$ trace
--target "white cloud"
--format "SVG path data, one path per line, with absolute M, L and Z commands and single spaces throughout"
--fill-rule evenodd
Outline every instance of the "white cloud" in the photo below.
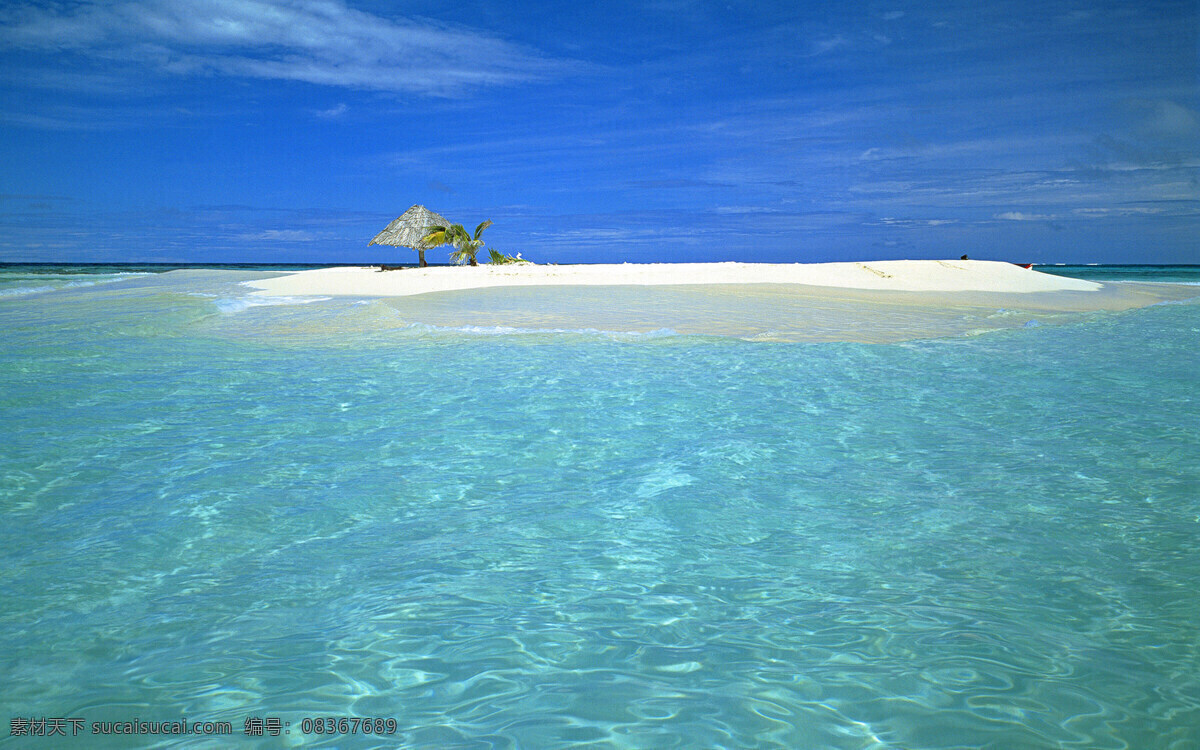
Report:
M 838 48 L 844 46 L 848 43 L 845 37 L 839 35 L 831 38 L 815 41 L 810 45 L 810 49 L 806 57 L 814 57 L 822 55 Z
M 1145 110 L 1144 120 L 1141 124 L 1141 130 L 1146 136 L 1168 138 L 1185 138 L 1192 139 L 1200 136 L 1200 119 L 1195 111 L 1168 100 L 1157 100 L 1141 104 Z
M 317 238 L 313 233 L 302 230 L 266 230 L 256 233 L 241 234 L 236 238 L 244 240 L 263 241 L 271 242 L 275 241 L 290 242 L 308 242 L 315 241 Z
M 939 226 L 956 223 L 955 219 L 903 219 L 891 217 L 881 217 L 877 223 L 882 225 L 893 226 L 913 227 L 924 226 Z
M 1056 217 L 1052 215 L 1027 213 L 1011 211 L 1000 213 L 995 215 L 995 219 L 1015 221 L 1043 221 L 1056 219 Z
M 778 209 L 762 206 L 719 206 L 714 209 L 715 213 L 722 214 L 753 214 L 774 213 L 778 212 Z
M 1165 209 L 1161 207 L 1119 207 L 1117 208 L 1079 208 L 1073 209 L 1073 213 L 1078 216 L 1085 218 L 1103 218 L 1115 216 L 1128 216 L 1155 215 L 1164 213 Z
M 336 119 L 340 117 L 348 111 L 348 106 L 344 103 L 340 103 L 336 106 L 327 110 L 320 110 L 313 113 L 318 117 L 324 119 Z
M 0 11 L 0 44 L 19 49 L 70 52 L 98 61 L 124 63 L 177 75 L 223 74 L 254 78 L 303 81 L 322 85 L 445 96 L 474 87 L 517 83 L 545 77 L 565 67 L 524 48 L 474 30 L 442 26 L 433 22 L 384 17 L 349 8 L 340 0 L 127 0 L 111 4 L 81 4 L 64 11 L 25 5 Z
M 936 159 L 959 160 L 967 158 L 991 157 L 998 154 L 1016 154 L 1034 151 L 1062 150 L 1074 146 L 1078 141 L 1071 136 L 1008 136 L 955 140 L 914 142 L 894 147 L 870 147 L 860 153 L 857 158 L 862 162 L 894 161 L 904 159 L 914 160 L 919 159 L 927 163 Z

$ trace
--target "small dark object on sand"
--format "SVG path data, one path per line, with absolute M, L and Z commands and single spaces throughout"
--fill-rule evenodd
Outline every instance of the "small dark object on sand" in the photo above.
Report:
M 968 255 L 965 254 L 961 256 L 960 260 L 969 260 Z
M 397 270 L 401 270 L 407 267 L 400 265 L 391 265 L 381 264 L 379 271 L 380 272 Z

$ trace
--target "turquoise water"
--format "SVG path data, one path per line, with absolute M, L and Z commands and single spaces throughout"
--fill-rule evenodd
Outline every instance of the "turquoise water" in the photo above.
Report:
M 1150 265 L 1036 265 L 1036 270 L 1047 273 L 1096 281 L 1138 281 L 1200 284 L 1200 265 L 1178 265 L 1172 266 Z
M 3 712 L 10 717 L 79 717 L 87 721 L 230 721 L 234 737 L 86 737 L 88 747 L 302 747 L 609 748 L 1185 748 L 1200 745 L 1200 388 L 1200 305 L 1193 301 L 973 336 L 888 344 L 766 343 L 674 333 L 516 332 L 387 323 L 392 308 L 356 300 L 250 300 L 236 284 L 255 272 L 202 270 L 102 279 L 99 284 L 0 296 L 0 622 Z M 322 735 L 300 731 L 305 717 L 394 718 L 393 735 Z M 256 740 L 241 735 L 248 716 L 288 721 L 290 734 Z M 4 736 L 0 747 L 56 747 L 54 739 Z

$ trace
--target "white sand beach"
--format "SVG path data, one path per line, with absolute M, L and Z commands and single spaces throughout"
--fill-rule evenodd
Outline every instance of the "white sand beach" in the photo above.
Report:
M 1197 296 L 1195 287 L 1173 284 L 1089 281 L 1048 274 L 1000 261 L 892 260 L 809 264 L 700 263 L 675 264 L 518 265 L 410 268 L 381 272 L 378 267 L 345 267 L 310 270 L 245 282 L 264 303 L 357 298 L 374 302 L 358 312 L 376 311 L 369 321 L 355 315 L 339 316 L 346 326 L 428 325 L 444 329 L 479 330 L 648 332 L 666 330 L 682 334 L 733 336 L 751 340 L 883 342 L 965 335 L 1001 328 L 1071 322 L 1081 314 L 1132 309 Z
M 247 283 L 264 296 L 338 296 L 393 297 L 503 286 L 658 286 L 736 284 L 786 284 L 861 290 L 913 292 L 978 292 L 1026 294 L 1052 292 L 1085 292 L 1101 290 L 1103 284 L 1046 274 L 1004 262 L 975 260 L 891 260 L 887 261 L 801 264 L 723 263 L 552 265 L 520 265 L 408 268 L 384 272 L 375 267 L 345 267 L 311 270 Z

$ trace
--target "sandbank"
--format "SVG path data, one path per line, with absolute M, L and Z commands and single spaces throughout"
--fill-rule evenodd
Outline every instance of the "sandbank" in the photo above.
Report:
M 358 298 L 359 303 L 336 316 L 337 324 L 382 329 L 414 325 L 459 331 L 673 333 L 729 336 L 758 341 L 852 342 L 879 343 L 975 334 L 990 330 L 1072 322 L 1092 313 L 1144 307 L 1164 301 L 1196 298 L 1198 289 L 1192 286 L 1123 282 L 1100 283 L 1046 274 L 1000 261 L 919 260 L 806 264 L 695 263 L 691 264 L 547 265 L 409 268 L 383 272 L 374 267 L 318 269 L 247 282 L 266 305 L 299 301 Z M 289 307 L 288 330 L 297 328 L 296 307 Z M 318 325 L 329 325 L 330 318 L 317 316 Z
M 1020 294 L 1099 291 L 1104 284 L 1046 274 L 1004 262 L 975 260 L 890 260 L 886 261 L 795 264 L 739 263 L 602 264 L 588 265 L 520 265 L 408 268 L 384 272 L 375 267 L 342 267 L 304 271 L 247 283 L 263 296 L 327 296 L 396 297 L 494 287 L 523 286 L 645 286 L 773 284 L 875 291 L 952 293 L 957 292 Z

